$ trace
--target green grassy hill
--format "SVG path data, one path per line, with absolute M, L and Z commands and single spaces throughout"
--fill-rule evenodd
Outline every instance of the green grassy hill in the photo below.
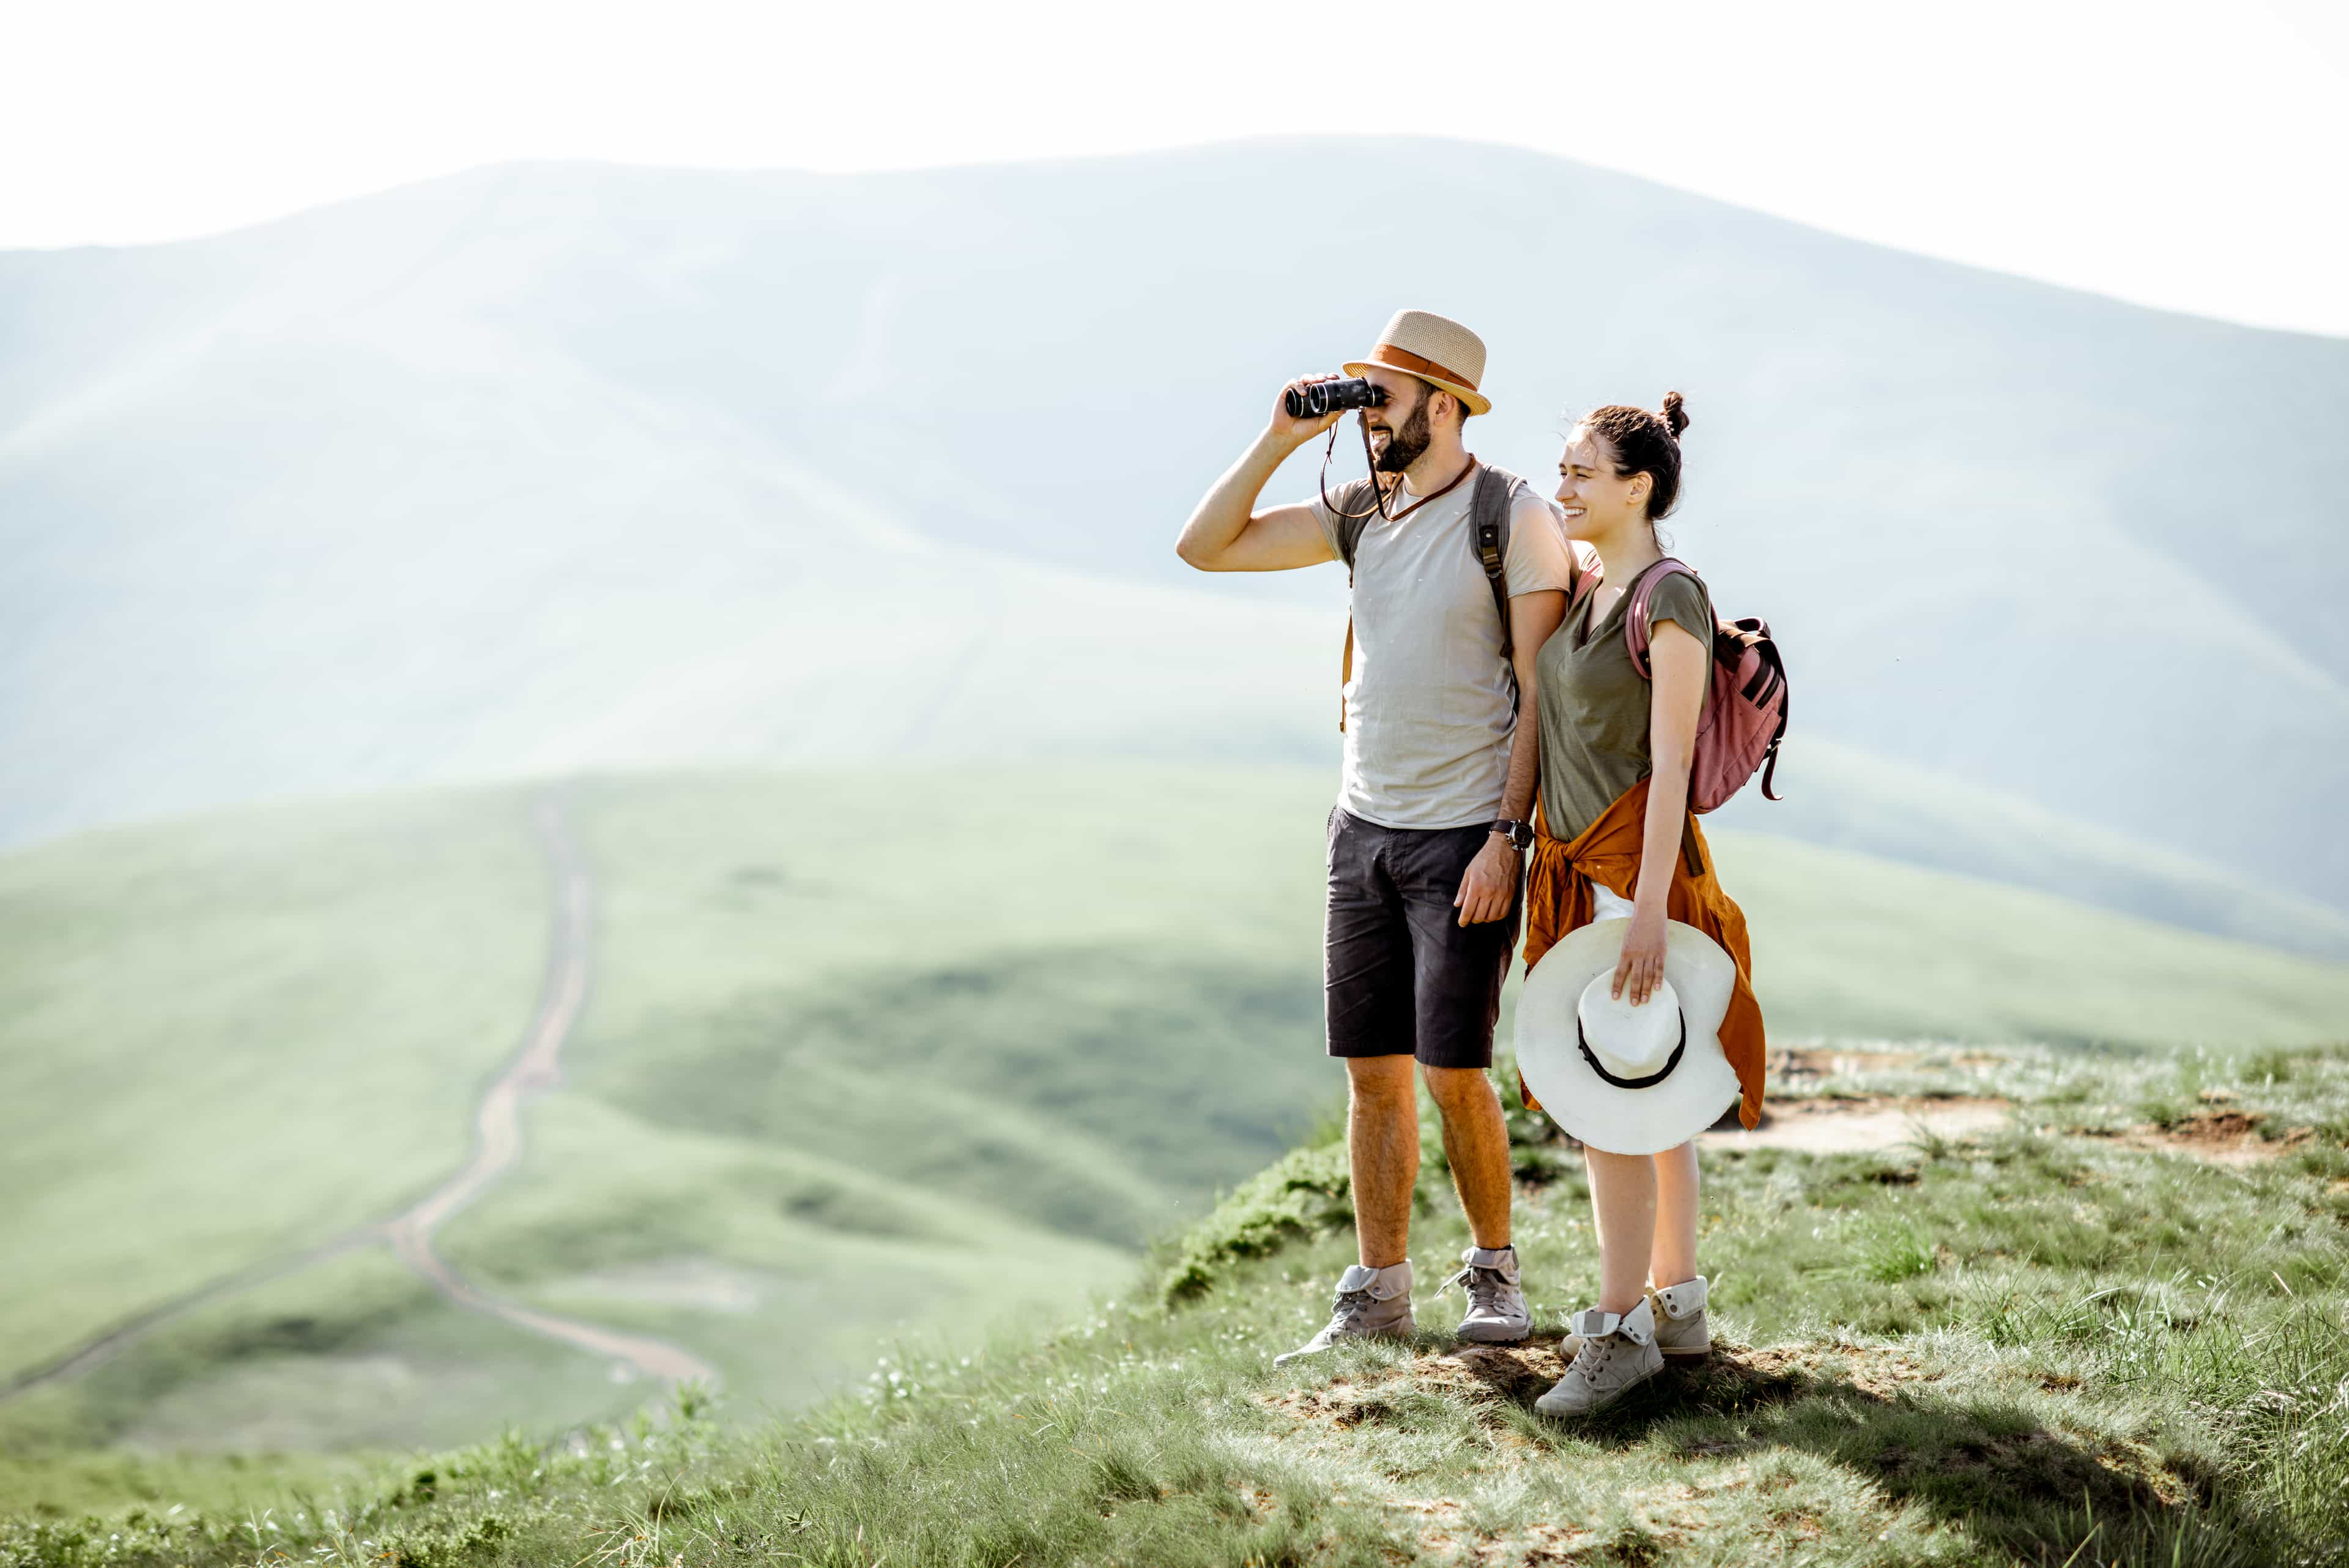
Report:
M 746 1401 L 795 1402 L 835 1383 L 880 1332 L 1073 1302 L 1127 1270 L 1141 1243 L 1287 1146 L 1333 1090 L 1319 1045 L 1313 815 L 1285 826 L 1245 774 L 1046 773 L 893 781 L 940 798 L 936 837 L 873 832 L 872 776 L 713 778 L 582 786 L 571 812 L 599 886 L 598 956 L 587 1016 L 565 1056 L 566 1089 L 533 1108 L 524 1168 L 442 1233 L 442 1251 L 475 1279 L 533 1303 L 702 1345 Z M 548 913 L 522 792 L 266 813 L 78 840 L 0 862 L 0 901 L 25 939 L 0 943 L 0 986 L 12 1018 L 0 1181 L 28 1199 L 0 1215 L 1 1332 L 5 1379 L 205 1281 L 269 1269 L 409 1200 L 464 1157 L 471 1100 L 512 1050 L 535 994 Z M 641 1399 L 594 1357 L 548 1348 L 443 1305 L 375 1257 L 352 1254 L 254 1285 L 172 1320 L 98 1368 L 0 1406 L 0 1425 L 72 1440 L 298 1448 L 451 1440 L 522 1408 L 555 1421 L 614 1413 Z M 1202 815 L 1135 827 L 1131 790 L 1192 794 Z M 1191 856 L 1184 840 L 1230 790 L 1238 813 L 1216 856 Z M 1120 853 L 1143 885 L 1103 880 L 1102 857 Z
M 161 1299 L 327 1240 L 408 1202 L 463 1159 L 479 1083 L 511 1051 L 535 994 L 545 937 L 545 871 L 513 797 L 427 796 L 217 816 L 140 831 L 95 835 L 0 861 L 0 1185 L 10 1196 L 0 1210 L 0 1381 Z
M 698 1400 L 622 1427 L 504 1440 L 295 1488 L 248 1482 L 233 1505 L 157 1499 L 136 1511 L 0 1521 L 0 1566 L 21 1568 L 313 1562 L 480 1565 L 941 1563 L 961 1564 L 1815 1563 L 1969 1565 L 2339 1563 L 2349 1538 L 2349 1067 L 2335 1051 L 2116 1058 L 1974 1047 L 1904 1068 L 1899 1087 L 2012 1096 L 2005 1127 L 1871 1154 L 1716 1153 L 1708 1158 L 1702 1256 L 1714 1282 L 1715 1355 L 1580 1427 L 1543 1419 L 1530 1402 L 1559 1372 L 1560 1320 L 1595 1289 L 1596 1263 L 1579 1164 L 1519 1127 L 1517 1234 L 1537 1321 L 1524 1347 L 1464 1348 L 1449 1337 L 1447 1303 L 1423 1290 L 1417 1341 L 1358 1346 L 1276 1371 L 1269 1358 L 1309 1333 L 1344 1261 L 1342 1149 L 1306 1147 L 1237 1192 L 1161 1261 L 1154 1283 L 1050 1332 L 895 1347 L 857 1392 L 774 1424 L 719 1425 Z M 1422 1282 L 1437 1280 L 1464 1241 L 1432 1126 L 1413 1251 Z M 2228 1166 L 2131 1133 L 2149 1114 L 2181 1130 L 2217 1103 L 2255 1131 Z M 1851 1094 L 1887 1086 L 1850 1077 L 1827 1085 Z
M 1140 1249 L 1290 1146 L 1340 1092 L 1319 1044 L 1319 835 L 1331 784 L 1319 770 L 1075 765 L 652 775 L 580 781 L 564 794 L 596 889 L 595 970 L 560 1088 L 532 1106 L 522 1168 L 441 1232 L 441 1251 L 473 1279 L 529 1306 L 673 1340 L 718 1365 L 738 1413 L 798 1405 L 862 1373 L 876 1338 L 1052 1319 L 1129 1277 Z M 370 1245 L 305 1262 L 308 1251 L 404 1205 L 463 1159 L 472 1099 L 513 1050 L 541 980 L 548 894 L 522 789 L 262 810 L 87 836 L 0 860 L 0 1384 L 207 1282 L 235 1286 L 165 1320 L 101 1365 L 0 1403 L 0 1458 L 34 1466 L 13 1496 L 62 1482 L 43 1455 L 369 1449 L 458 1442 L 512 1420 L 538 1431 L 619 1416 L 645 1397 L 604 1362 L 448 1305 Z M 1760 988 L 1777 1038 L 2036 1039 L 2140 1047 L 2327 1039 L 2349 1013 L 2349 971 L 1965 878 L 1727 831 L 1715 839 L 1726 880 L 1753 918 Z M 82 1497 L 121 1484 L 97 1459 Z

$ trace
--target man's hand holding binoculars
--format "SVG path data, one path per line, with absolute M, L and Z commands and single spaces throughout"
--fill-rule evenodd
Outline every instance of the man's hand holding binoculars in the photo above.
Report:
M 1291 449 L 1301 447 L 1330 430 L 1342 416 L 1342 407 L 1319 413 L 1310 412 L 1312 400 L 1309 389 L 1330 382 L 1331 377 L 1302 377 L 1288 382 L 1276 398 L 1267 433 L 1287 443 Z

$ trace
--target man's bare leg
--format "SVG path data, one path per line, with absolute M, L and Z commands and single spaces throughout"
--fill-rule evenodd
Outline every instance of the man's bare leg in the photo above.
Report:
M 1423 1071 L 1441 1112 L 1444 1149 L 1475 1245 L 1463 1255 L 1464 1269 L 1451 1282 L 1465 1285 L 1466 1313 L 1456 1331 L 1463 1339 L 1481 1343 L 1513 1343 L 1525 1339 L 1532 1328 L 1517 1261 L 1509 1242 L 1512 1195 L 1506 1126 L 1494 1085 L 1484 1070 L 1430 1066 Z
M 1276 1367 L 1320 1353 L 1346 1340 L 1371 1337 L 1407 1337 L 1415 1332 L 1408 1246 L 1409 1221 L 1419 1159 L 1418 1116 L 1413 1057 L 1399 1055 L 1347 1059 L 1350 1085 L 1348 1140 L 1358 1239 L 1358 1261 L 1338 1281 L 1330 1321 L 1304 1345 L 1274 1358 Z
M 1406 1054 L 1347 1058 L 1350 1084 L 1348 1141 L 1360 1264 L 1370 1269 L 1385 1268 L 1406 1261 L 1412 1201 L 1419 1163 L 1420 1147 L 1413 1059 Z
M 1481 1069 L 1427 1066 L 1423 1071 L 1441 1115 L 1444 1144 L 1455 1187 L 1476 1246 L 1495 1251 L 1510 1246 L 1512 1191 L 1507 1129 L 1499 1099 L 1487 1073 Z

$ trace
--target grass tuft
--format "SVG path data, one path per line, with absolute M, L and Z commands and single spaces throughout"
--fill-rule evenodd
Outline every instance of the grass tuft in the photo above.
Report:
M 1882 1283 L 1894 1283 L 1933 1272 L 1937 1259 L 1932 1245 L 1913 1228 L 1903 1225 L 1891 1227 L 1862 1238 L 1857 1247 L 1857 1267 L 1866 1278 Z
M 1205 1220 L 1184 1236 L 1159 1280 L 1157 1294 L 1170 1306 L 1205 1294 L 1229 1273 L 1231 1266 L 1241 1260 L 1267 1256 L 1294 1241 L 1306 1240 L 1350 1222 L 1350 1176 L 1343 1141 L 1292 1152 L 1227 1196 Z

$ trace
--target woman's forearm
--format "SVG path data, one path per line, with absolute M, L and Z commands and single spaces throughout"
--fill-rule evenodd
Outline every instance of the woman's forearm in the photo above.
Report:
M 1660 753 L 1655 756 L 1645 815 L 1640 876 L 1633 902 L 1635 915 L 1665 914 L 1675 862 L 1679 854 L 1689 792 L 1690 759 L 1685 754 L 1674 761 Z

